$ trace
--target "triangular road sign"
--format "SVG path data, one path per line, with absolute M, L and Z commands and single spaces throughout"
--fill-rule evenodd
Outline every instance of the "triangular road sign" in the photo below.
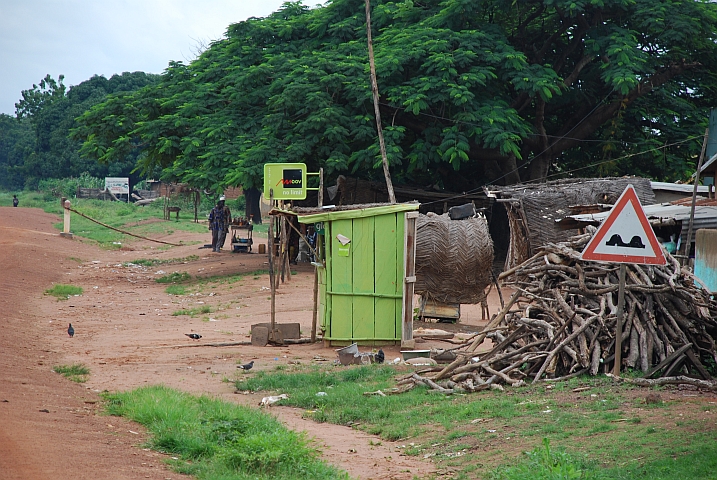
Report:
M 632 185 L 629 184 L 583 251 L 581 257 L 584 260 L 615 263 L 626 263 L 663 265 L 667 263 L 660 244 L 643 210 L 636 193 Z

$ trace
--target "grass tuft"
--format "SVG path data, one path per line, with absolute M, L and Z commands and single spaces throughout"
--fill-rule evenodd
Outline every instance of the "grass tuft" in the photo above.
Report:
M 89 368 L 81 364 L 74 364 L 70 365 L 61 365 L 53 367 L 53 371 L 62 375 L 72 381 L 78 383 L 82 383 L 86 382 L 90 372 Z
M 185 315 L 193 317 L 197 315 L 211 313 L 211 306 L 205 305 L 200 307 L 189 309 L 184 309 L 176 311 L 171 314 L 174 316 L 181 316 Z
M 182 285 L 169 285 L 165 290 L 166 293 L 172 295 L 184 295 L 188 292 L 187 291 L 186 287 Z
M 161 265 L 175 264 L 186 263 L 193 261 L 199 260 L 200 257 L 196 255 L 192 255 L 185 257 L 181 258 L 163 259 L 141 259 L 135 260 L 131 262 L 127 262 L 123 265 L 127 266 L 131 264 L 144 266 L 147 267 L 151 267 Z
M 585 460 L 574 457 L 563 451 L 558 451 L 551 449 L 549 440 L 544 437 L 542 447 L 537 447 L 531 452 L 526 452 L 526 459 L 513 466 L 499 468 L 487 477 L 491 480 L 574 480 L 596 480 L 604 477 L 593 470 L 594 466 Z
M 45 291 L 44 294 L 54 296 L 58 298 L 58 300 L 67 300 L 70 296 L 81 295 L 83 292 L 83 288 L 78 286 L 63 284 L 55 284 L 52 288 Z
M 191 275 L 186 272 L 174 272 L 170 274 L 160 277 L 155 280 L 158 283 L 183 283 L 187 282 L 191 280 Z

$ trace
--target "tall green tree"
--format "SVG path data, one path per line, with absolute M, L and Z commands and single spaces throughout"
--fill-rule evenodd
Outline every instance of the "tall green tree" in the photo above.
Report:
M 464 190 L 488 183 L 510 183 L 578 173 L 644 174 L 661 179 L 676 179 L 690 169 L 699 150 L 709 107 L 717 101 L 717 4 L 703 0 L 373 0 L 372 19 L 383 125 L 392 175 L 396 181 Z M 381 165 L 371 99 L 363 1 L 335 0 L 312 10 L 294 1 L 265 19 L 250 19 L 230 26 L 225 39 L 216 42 L 190 64 L 171 63 L 158 83 L 131 94 L 114 96 L 81 116 L 75 136 L 84 140 L 83 154 L 111 163 L 139 149 L 142 168 L 162 168 L 165 176 L 210 189 L 219 184 L 259 187 L 265 162 L 306 162 L 312 170 L 323 166 L 329 174 L 348 173 L 380 179 Z
M 23 142 L 21 159 L 14 157 L 4 160 L 0 156 L 0 168 L 10 168 L 16 175 L 13 182 L 20 180 L 28 186 L 35 186 L 40 179 L 78 176 L 85 172 L 95 177 L 114 176 L 129 176 L 136 163 L 137 151 L 125 158 L 118 158 L 110 164 L 103 164 L 80 155 L 81 142 L 68 136 L 75 125 L 75 118 L 83 114 L 92 106 L 104 101 L 108 95 L 134 91 L 155 81 L 158 76 L 135 72 L 114 75 L 109 79 L 96 75 L 90 79 L 68 89 L 63 83 L 64 78 L 61 74 L 56 82 L 49 74 L 32 88 L 21 92 L 22 98 L 16 105 L 17 126 L 6 135 L 9 143 L 14 138 L 16 142 Z M 29 126 L 35 136 L 30 147 L 20 134 Z M 18 152 L 19 145 L 12 150 Z
M 35 146 L 34 132 L 31 123 L 26 119 L 19 120 L 12 116 L 0 113 L 0 187 L 6 189 L 22 189 L 24 185 L 24 160 L 33 154 Z

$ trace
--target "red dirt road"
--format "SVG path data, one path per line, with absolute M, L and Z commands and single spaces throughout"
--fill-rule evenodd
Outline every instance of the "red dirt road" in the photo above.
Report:
M 208 235 L 176 232 L 161 239 L 175 242 L 182 240 L 188 245 L 168 249 L 155 243 L 134 240 L 117 251 L 102 250 L 87 240 L 61 238 L 52 225 L 61 219 L 36 209 L 0 208 L 0 268 L 4 276 L 0 286 L 0 368 L 5 379 L 0 384 L 0 480 L 31 479 L 66 480 L 89 479 L 187 479 L 164 466 L 163 455 L 139 447 L 146 437 L 140 425 L 100 414 L 100 391 L 122 391 L 145 385 L 162 384 L 195 394 L 202 394 L 256 406 L 262 395 L 237 395 L 231 382 L 243 373 L 235 365 L 256 360 L 254 372 L 282 365 L 290 370 L 296 364 L 335 360 L 335 351 L 320 344 L 262 348 L 249 346 L 214 347 L 203 344 L 247 341 L 252 323 L 269 321 L 268 276 L 250 273 L 266 268 L 266 256 L 227 253 L 215 254 L 197 248 L 208 241 Z M 346 426 L 319 424 L 303 418 L 301 410 L 275 406 L 269 410 L 291 428 L 306 431 L 326 460 L 349 472 L 353 478 L 406 480 L 430 476 L 438 470 L 433 463 L 401 454 L 400 443 L 386 442 Z M 277 296 L 277 321 L 301 322 L 302 333 L 307 336 L 311 323 L 313 272 L 309 265 L 298 265 L 298 274 L 279 288 Z M 243 280 L 233 283 L 211 281 L 193 288 L 192 293 L 179 296 L 168 295 L 156 277 L 175 272 L 186 272 L 197 278 L 244 273 Z M 51 367 L 77 363 L 88 365 L 91 374 L 86 384 L 76 384 L 53 372 Z M 62 302 L 42 293 L 54 283 L 73 284 L 85 289 L 82 295 Z M 130 263 L 141 258 L 179 259 L 193 256 L 191 261 L 148 268 Z M 177 311 L 206 305 L 211 307 L 210 315 L 172 315 Z M 204 336 L 198 343 L 185 337 L 184 333 L 199 332 Z M 384 348 L 388 360 L 399 355 L 398 347 Z M 66 332 L 69 321 L 77 330 L 73 339 Z
M 140 427 L 122 419 L 99 416 L 97 412 L 99 397 L 81 385 L 68 381 L 51 370 L 52 366 L 62 363 L 62 354 L 49 344 L 37 325 L 43 321 L 34 303 L 42 297 L 42 292 L 63 277 L 66 258 L 88 247 L 81 243 L 59 238 L 52 226 L 59 218 L 39 211 L 21 208 L 0 208 L 0 268 L 3 278 L 0 284 L 0 371 L 4 372 L 0 386 L 0 476 L 3 480 L 138 479 L 142 478 L 159 479 L 184 477 L 167 470 L 158 454 L 135 447 L 144 437 Z

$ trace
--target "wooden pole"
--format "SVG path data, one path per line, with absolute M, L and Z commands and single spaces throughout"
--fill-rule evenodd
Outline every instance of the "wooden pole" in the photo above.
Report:
M 686 242 L 684 249 L 683 265 L 688 265 L 691 246 L 693 227 L 694 215 L 696 203 L 696 199 L 700 176 L 709 134 L 709 127 L 705 131 L 701 153 L 699 158 L 697 170 L 695 174 L 689 222 L 688 231 Z
M 403 293 L 402 314 L 402 335 L 401 346 L 404 348 L 415 348 L 415 343 L 413 336 L 413 300 L 415 288 L 416 274 L 415 267 L 416 237 L 416 223 L 419 212 L 405 212 L 404 265 Z
M 286 263 L 286 281 L 289 282 L 291 281 L 291 231 L 288 227 L 294 228 L 291 217 L 290 219 L 288 215 L 283 215 L 284 219 L 284 225 L 286 228 L 286 257 L 284 260 Z
M 313 344 L 316 340 L 317 321 L 318 305 L 318 279 L 319 275 L 318 270 L 319 267 L 315 267 L 315 272 L 313 290 L 313 309 L 312 320 L 311 337 L 311 341 Z
M 318 207 L 321 208 L 323 207 L 323 199 L 324 179 L 324 175 L 323 168 L 322 166 L 319 170 L 319 180 L 318 201 Z
M 279 274 L 281 266 L 280 262 L 281 256 L 281 247 L 282 249 L 280 227 L 281 227 L 279 215 L 272 218 L 272 222 L 275 222 L 274 226 L 278 235 L 278 242 L 275 242 L 276 246 L 276 253 L 274 258 L 275 264 L 275 289 L 279 289 L 279 284 L 280 276 Z M 274 252 L 271 253 L 274 254 Z
M 271 326 L 269 334 L 271 338 L 275 329 L 275 293 L 276 291 L 274 265 L 274 236 L 273 229 L 274 219 L 272 215 L 269 222 L 268 231 L 268 238 L 269 268 L 269 273 L 271 288 L 271 297 L 270 320 Z M 273 207 L 273 189 L 270 189 L 270 206 Z
M 312 322 L 311 339 L 312 343 L 316 341 L 316 336 L 318 308 L 318 291 L 319 267 L 315 266 L 314 286 L 313 295 L 313 309 Z M 323 208 L 323 195 L 324 181 L 323 168 L 319 168 L 319 173 L 318 207 Z M 319 258 L 318 251 L 318 234 L 314 234 L 317 240 L 316 245 L 317 249 L 312 249 L 314 252 L 314 259 L 316 263 L 323 261 Z M 305 238 L 307 245 L 309 245 L 309 241 Z
M 390 175 L 384 139 L 382 129 L 382 125 L 379 106 L 379 99 L 375 65 L 371 29 L 370 6 L 370 0 L 365 0 L 365 4 L 367 31 L 368 51 L 369 57 L 371 86 L 373 97 L 374 107 L 381 154 L 384 174 L 387 186 L 389 201 L 392 205 L 396 203 L 395 196 Z
M 622 340 L 623 320 L 624 312 L 626 265 L 621 262 L 619 273 L 618 303 L 617 310 L 617 316 L 615 340 L 615 345 L 614 362 L 613 375 L 617 377 L 620 375 L 621 366 L 622 344 Z

